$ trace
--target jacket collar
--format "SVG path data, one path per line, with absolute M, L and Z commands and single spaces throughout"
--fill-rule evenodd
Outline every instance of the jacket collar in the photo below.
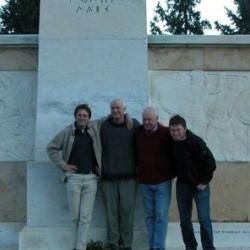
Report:
M 133 128 L 133 120 L 128 113 L 125 113 L 124 116 L 124 123 L 129 130 Z M 110 119 L 112 119 L 112 117 L 113 116 L 109 115 L 107 117 L 108 121 Z
M 75 134 L 76 128 L 77 130 L 76 124 L 74 121 L 70 126 L 72 131 L 72 135 L 76 135 Z M 91 121 L 86 125 L 87 130 L 89 130 L 92 126 L 93 125 Z

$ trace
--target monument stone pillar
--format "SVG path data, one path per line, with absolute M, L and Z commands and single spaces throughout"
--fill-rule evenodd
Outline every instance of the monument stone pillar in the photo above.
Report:
M 51 164 L 46 154 L 46 147 L 50 139 L 73 120 L 73 111 L 75 106 L 80 103 L 88 103 L 93 111 L 93 117 L 97 118 L 108 113 L 110 101 L 114 98 L 123 98 L 127 104 L 128 112 L 139 119 L 142 110 L 148 103 L 148 92 L 146 24 L 146 0 L 41 0 L 40 12 L 39 55 L 36 126 L 35 139 L 35 160 L 28 163 L 27 174 L 27 226 L 19 233 L 19 250 L 69 250 L 72 242 L 71 227 L 66 194 L 64 185 L 60 183 L 60 170 Z M 94 212 L 90 239 L 97 240 L 105 240 L 105 215 L 100 196 L 98 193 Z M 137 216 L 137 227 L 143 226 L 143 216 Z

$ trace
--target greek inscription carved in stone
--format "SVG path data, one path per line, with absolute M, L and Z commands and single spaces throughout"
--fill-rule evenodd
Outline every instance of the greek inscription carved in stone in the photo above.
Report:
M 103 13 L 108 13 L 110 10 L 110 8 L 113 4 L 115 0 L 70 0 L 70 4 L 75 8 L 76 13 L 86 13 L 88 14 L 95 13 L 97 14 L 102 12 Z M 122 1 L 124 0 L 119 0 Z
M 140 0 L 67 0 L 73 8 L 74 9 L 76 13 L 96 14 L 101 13 L 109 13 L 112 9 L 115 3 L 126 3 L 130 1 L 134 4 L 138 3 L 142 5 L 142 1 Z

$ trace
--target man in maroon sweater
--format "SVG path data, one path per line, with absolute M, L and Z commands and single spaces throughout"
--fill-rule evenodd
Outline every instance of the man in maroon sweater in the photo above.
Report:
M 143 202 L 143 204 L 146 216 L 145 220 L 148 233 L 148 238 L 150 250 L 165 250 L 165 241 L 167 232 L 168 214 L 171 198 L 172 179 L 175 177 L 173 165 L 171 163 L 170 136 L 169 129 L 158 123 L 158 116 L 154 108 L 149 107 L 144 110 L 142 115 L 143 121 L 143 125 L 136 129 L 136 161 L 138 169 L 138 176 Z

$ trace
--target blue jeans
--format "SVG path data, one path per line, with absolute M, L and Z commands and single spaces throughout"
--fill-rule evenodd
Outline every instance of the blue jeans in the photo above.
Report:
M 181 228 L 183 240 L 186 247 L 186 249 L 196 249 L 198 244 L 195 238 L 192 222 L 191 220 L 192 216 L 192 202 L 194 198 L 196 204 L 199 223 L 200 223 L 200 234 L 201 238 L 202 248 L 206 250 L 211 250 L 215 249 L 213 243 L 213 236 L 212 225 L 210 217 L 210 189 L 208 185 L 205 189 L 201 191 L 187 184 L 178 182 L 177 180 L 176 189 L 177 202 L 180 218 Z
M 145 220 L 148 234 L 149 247 L 153 249 L 158 249 L 162 250 L 165 249 L 165 241 L 167 232 L 168 218 L 168 213 L 171 199 L 172 179 L 155 185 L 144 184 L 140 184 L 140 188 L 142 195 L 144 209 L 146 216 Z

